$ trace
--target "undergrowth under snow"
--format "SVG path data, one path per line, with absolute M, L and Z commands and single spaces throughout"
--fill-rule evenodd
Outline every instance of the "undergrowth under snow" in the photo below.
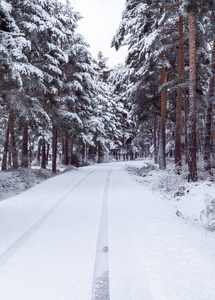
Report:
M 169 162 L 166 171 L 159 170 L 159 167 L 149 160 L 145 160 L 141 168 L 130 165 L 126 167 L 128 172 L 141 184 L 148 187 L 155 192 L 159 192 L 164 200 L 169 201 L 170 205 L 172 205 L 174 213 L 179 217 L 200 227 L 204 227 L 208 230 L 215 230 L 215 183 L 210 175 L 208 178 L 203 171 L 204 170 L 199 169 L 199 177 L 198 182 L 192 183 L 194 182 L 188 183 L 187 178 L 187 171 L 185 168 L 180 176 L 175 173 L 175 172 L 173 163 Z
M 17 170 L 0 171 L 0 201 L 14 196 L 40 183 L 45 180 L 57 175 L 57 174 L 61 174 L 61 173 L 74 168 L 73 166 L 68 167 L 58 166 L 58 169 L 56 174 L 52 172 L 50 167 L 47 167 L 47 169 L 42 169 L 36 166 L 32 166 L 28 168 L 20 168 Z

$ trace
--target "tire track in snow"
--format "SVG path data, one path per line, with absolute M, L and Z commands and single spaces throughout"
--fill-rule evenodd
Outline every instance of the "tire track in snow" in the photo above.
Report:
M 112 170 L 109 170 L 107 175 L 103 194 L 101 202 L 100 222 L 99 223 L 97 242 L 97 247 L 95 260 L 94 273 L 92 296 L 91 300 L 110 300 L 109 279 L 109 252 L 108 241 L 109 243 L 108 236 L 108 194 L 109 188 L 110 174 Z
M 26 231 L 10 246 L 0 255 L 0 270 L 15 254 L 31 237 L 49 218 L 57 209 L 64 201 L 68 195 L 80 185 L 87 177 L 93 173 L 96 169 L 94 169 L 94 170 L 90 172 L 83 178 L 74 186 L 66 191 L 55 203 L 43 216 Z

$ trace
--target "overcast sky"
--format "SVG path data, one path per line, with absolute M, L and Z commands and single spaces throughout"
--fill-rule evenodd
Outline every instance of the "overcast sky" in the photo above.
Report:
M 119 63 L 123 63 L 126 55 L 126 49 L 123 48 L 116 52 L 115 48 L 110 48 L 112 38 L 115 34 L 119 24 L 121 20 L 121 15 L 125 5 L 125 0 L 70 0 L 71 6 L 83 16 L 83 20 L 79 21 L 78 32 L 82 34 L 87 42 L 90 44 L 90 51 L 95 58 L 97 57 L 98 51 L 102 51 L 105 57 L 109 58 L 108 66 L 112 67 Z

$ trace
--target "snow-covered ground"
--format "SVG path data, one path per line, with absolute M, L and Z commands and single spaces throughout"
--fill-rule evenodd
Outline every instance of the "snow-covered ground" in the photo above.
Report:
M 42 169 L 38 167 L 34 166 L 28 169 L 26 168 L 20 168 L 17 170 L 0 171 L 0 201 L 9 198 L 18 194 L 49 178 L 50 178 L 56 175 L 55 174 L 51 172 L 51 167 L 46 169 Z M 62 168 L 57 171 L 61 172 L 66 168 Z
M 69 171 L 49 179 L 18 195 L 0 203 L 0 298 L 6 300 L 65 300 L 69 299 L 82 300 L 215 300 L 215 233 L 211 230 L 213 226 L 213 209 L 215 193 L 215 184 L 210 180 L 190 184 L 181 176 L 173 175 L 173 170 L 160 171 L 149 162 L 137 161 L 112 163 L 90 166 Z

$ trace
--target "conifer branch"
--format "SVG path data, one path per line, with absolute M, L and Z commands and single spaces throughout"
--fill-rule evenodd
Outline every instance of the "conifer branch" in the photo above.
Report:
M 14 33 L 1 30 L 0 29 L 0 33 L 9 35 L 15 38 L 18 37 L 25 37 L 25 34 L 21 33 Z
M 183 4 L 183 1 L 178 2 L 173 4 L 168 4 L 160 6 L 153 6 L 152 9 L 157 9 L 166 8 L 170 8 L 177 7 Z

